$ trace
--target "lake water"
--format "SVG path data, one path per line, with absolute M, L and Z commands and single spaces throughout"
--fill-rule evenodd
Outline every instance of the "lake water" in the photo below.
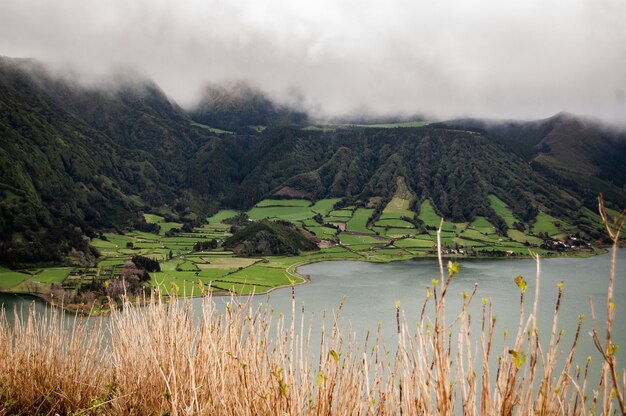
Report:
M 343 325 L 350 325 L 358 340 L 363 340 L 368 330 L 376 331 L 378 323 L 382 323 L 385 340 L 395 340 L 396 319 L 395 304 L 398 299 L 410 325 L 417 322 L 426 294 L 426 287 L 432 286 L 431 280 L 439 277 L 438 265 L 435 258 L 381 264 L 347 261 L 328 261 L 304 266 L 299 269 L 300 274 L 311 276 L 311 283 L 295 287 L 296 305 L 304 304 L 307 315 L 321 316 L 322 312 L 336 310 L 344 298 L 344 303 L 341 314 Z M 588 334 L 592 326 L 589 298 L 593 300 L 600 329 L 600 339 L 604 340 L 604 323 L 606 315 L 606 300 L 610 267 L 610 254 L 587 258 L 554 258 L 541 260 L 540 289 L 538 313 L 539 328 L 547 343 L 553 319 L 558 283 L 562 280 L 564 284 L 558 327 L 565 330 L 563 348 L 569 348 L 578 322 L 578 316 L 582 314 L 586 316 L 577 355 L 581 363 L 589 355 L 599 358 Z M 491 299 L 496 317 L 495 351 L 499 352 L 504 330 L 514 335 L 519 323 L 519 290 L 513 279 L 521 274 L 529 284 L 526 294 L 526 315 L 531 312 L 535 289 L 536 263 L 531 259 L 495 259 L 491 260 L 468 259 L 460 261 L 461 269 L 451 284 L 446 303 L 450 318 L 456 316 L 462 304 L 462 292 L 471 293 L 477 282 L 478 291 L 471 310 L 476 322 L 480 316 L 483 297 Z M 617 308 L 613 332 L 614 342 L 622 347 L 618 352 L 618 362 L 622 368 L 626 365 L 626 249 L 619 249 L 618 254 L 614 299 Z M 271 293 L 270 302 L 275 309 L 287 313 L 291 310 L 291 290 L 283 289 Z
M 299 273 L 311 276 L 311 283 L 295 287 L 295 294 L 298 310 L 303 302 L 308 323 L 311 316 L 320 317 L 324 311 L 331 313 L 344 301 L 341 322 L 344 327 L 351 327 L 359 341 L 363 340 L 368 330 L 375 332 L 380 322 L 386 340 L 395 340 L 395 303 L 399 300 L 410 325 L 417 321 L 426 293 L 426 289 L 439 274 L 435 258 L 379 264 L 347 261 L 323 262 L 304 266 L 299 269 Z M 556 284 L 562 280 L 565 285 L 558 328 L 565 329 L 564 349 L 570 346 L 579 315 L 584 314 L 586 318 L 577 357 L 581 363 L 588 354 L 597 357 L 588 334 L 592 325 L 589 298 L 593 299 L 599 324 L 604 322 L 610 263 L 610 256 L 606 254 L 586 259 L 571 258 L 541 259 L 539 327 L 544 334 L 550 330 L 557 292 Z M 519 316 L 519 290 L 513 280 L 520 274 L 528 281 L 526 312 L 531 312 L 534 293 L 536 265 L 532 259 L 507 259 L 479 260 L 460 260 L 461 270 L 453 281 L 446 299 L 450 318 L 459 311 L 463 292 L 471 292 L 477 282 L 478 292 L 472 308 L 473 317 L 479 318 L 483 297 L 491 299 L 497 319 L 496 330 L 496 352 L 505 329 L 514 334 L 517 328 Z M 614 342 L 622 347 L 618 352 L 618 363 L 624 368 L 626 355 L 626 322 L 624 318 L 626 307 L 626 249 L 619 249 L 615 290 L 616 317 L 614 331 Z M 291 289 L 279 289 L 268 295 L 258 295 L 254 302 L 270 302 L 274 309 L 288 314 L 291 310 Z M 0 294 L 0 303 L 10 310 L 14 305 L 27 307 L 33 299 Z M 220 306 L 227 302 L 228 298 L 215 298 Z M 42 312 L 47 306 L 37 302 L 36 308 Z M 599 338 L 604 339 L 603 326 Z

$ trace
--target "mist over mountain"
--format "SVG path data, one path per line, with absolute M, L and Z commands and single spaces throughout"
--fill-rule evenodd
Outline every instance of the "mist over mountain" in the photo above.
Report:
M 114 87 L 90 86 L 54 77 L 37 62 L 2 58 L 0 64 L 0 261 L 13 265 L 39 261 L 58 262 L 73 249 L 90 254 L 89 239 L 102 230 L 147 227 L 141 213 L 165 209 L 175 220 L 192 225 L 201 223 L 207 214 L 224 207 L 246 210 L 264 197 L 342 198 L 344 204 L 370 206 L 380 211 L 392 197 L 402 176 L 408 191 L 416 196 L 412 209 L 417 212 L 418 202 L 429 199 L 439 214 L 453 221 L 470 221 L 477 215 L 488 217 L 495 226 L 503 223 L 488 203 L 488 195 L 495 194 L 506 203 L 523 223 L 532 223 L 539 210 L 577 224 L 582 206 L 595 210 L 597 192 L 604 192 L 611 207 L 624 207 L 626 200 L 624 163 L 626 156 L 624 134 L 565 113 L 540 121 L 491 123 L 478 120 L 460 120 L 406 128 L 363 127 L 352 124 L 315 125 L 304 112 L 274 102 L 264 93 L 245 84 L 208 87 L 196 108 L 187 112 L 171 100 L 154 82 L 136 77 L 118 82 Z
M 232 0 L 175 3 L 151 0 L 88 2 L 81 0 L 65 0 L 60 4 L 35 0 L 3 0 L 0 4 L 0 55 L 35 58 L 55 65 L 65 72 L 68 68 L 97 76 L 118 68 L 132 68 L 151 77 L 186 109 L 198 101 L 204 85 L 244 79 L 262 87 L 276 102 L 287 102 L 296 90 L 309 111 L 315 118 L 329 118 L 357 113 L 384 115 L 419 113 L 438 120 L 462 117 L 514 118 L 537 119 L 565 110 L 625 126 L 626 106 L 626 52 L 626 26 L 623 22 L 626 11 L 624 0 L 553 0 L 549 2 L 514 0 L 504 2 L 497 0 L 435 1 L 397 0 L 383 8 L 379 2 L 350 0 L 309 2 Z
M 285 105 L 276 104 L 263 92 L 242 81 L 226 85 L 210 85 L 205 88 L 200 102 L 193 106 L 190 112 L 191 117 L 196 121 L 224 130 L 236 130 L 247 127 L 261 126 L 265 127 L 306 125 L 308 115 L 304 112 L 298 111 Z

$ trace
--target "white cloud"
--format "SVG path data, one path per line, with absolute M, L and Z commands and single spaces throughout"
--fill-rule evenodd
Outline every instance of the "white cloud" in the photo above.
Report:
M 192 103 L 204 83 L 245 78 L 279 96 L 298 89 L 309 105 L 331 115 L 365 108 L 376 113 L 427 113 L 438 117 L 471 116 L 518 118 L 546 117 L 563 109 L 616 122 L 626 123 L 625 77 L 626 59 L 626 2 L 619 0 L 433 0 L 429 1 L 401 0 L 384 3 L 371 1 L 215 0 L 210 1 L 122 0 L 3 0 L 0 4 L 0 55 L 32 57 L 51 62 L 67 64 L 80 70 L 103 73 L 120 66 L 134 68 L 153 77 L 167 93 L 184 105 Z

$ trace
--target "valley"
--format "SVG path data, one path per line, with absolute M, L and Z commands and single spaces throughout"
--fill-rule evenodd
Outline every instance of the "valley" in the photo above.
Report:
M 108 284 L 120 279 L 129 263 L 137 256 L 157 260 L 160 267 L 158 271 L 151 271 L 149 280 L 135 296 L 155 290 L 164 296 L 203 296 L 210 292 L 214 296 L 236 294 L 240 295 L 261 294 L 276 288 L 305 283 L 309 277 L 298 274 L 298 267 L 312 263 L 331 260 L 350 260 L 380 263 L 436 256 L 437 232 L 441 219 L 430 200 L 421 201 L 419 215 L 409 209 L 415 197 L 408 189 L 400 176 L 394 197 L 374 220 L 375 209 L 342 204 L 340 198 L 328 198 L 314 202 L 302 199 L 264 199 L 246 212 L 222 210 L 209 217 L 201 226 L 191 228 L 180 223 L 167 221 L 164 216 L 153 213 L 144 215 L 146 222 L 159 228 L 157 233 L 134 230 L 123 233 L 101 233 L 89 243 L 99 251 L 99 259 L 92 268 L 76 264 L 72 267 L 33 268 L 20 270 L 0 269 L 0 292 L 35 295 L 51 302 L 63 303 L 67 309 L 85 313 L 102 313 L 108 310 L 111 301 L 122 296 Z M 603 251 L 574 236 L 581 232 L 573 226 L 541 212 L 532 226 L 525 226 L 525 231 L 516 230 L 521 222 L 498 196 L 490 195 L 489 199 L 493 208 L 509 227 L 503 235 L 484 216 L 465 223 L 443 222 L 441 238 L 444 256 L 457 258 L 528 257 L 531 251 L 544 257 L 561 256 L 586 257 Z M 234 219 L 244 228 L 255 221 L 267 220 L 291 223 L 318 245 L 319 250 L 297 251 L 297 255 L 247 256 L 224 247 L 225 242 L 233 235 Z M 600 221 L 599 217 L 588 211 L 589 220 Z
M 156 289 L 164 295 L 237 294 L 261 293 L 307 280 L 297 272 L 299 265 L 326 260 L 353 260 L 380 262 L 435 256 L 439 223 L 443 217 L 441 240 L 445 257 L 527 257 L 530 250 L 543 256 L 591 256 L 608 243 L 597 210 L 597 194 L 603 192 L 611 215 L 626 205 L 622 162 L 626 159 L 625 135 L 567 114 L 530 122 L 493 122 L 478 120 L 432 121 L 402 118 L 313 121 L 308 114 L 271 100 L 267 95 L 242 82 L 229 87 L 210 85 L 194 108 L 181 109 L 151 79 L 119 79 L 114 88 L 81 85 L 55 75 L 36 61 L 0 57 L 0 291 L 61 298 L 74 309 L 105 308 L 107 296 L 120 300 L 126 283 L 135 298 Z

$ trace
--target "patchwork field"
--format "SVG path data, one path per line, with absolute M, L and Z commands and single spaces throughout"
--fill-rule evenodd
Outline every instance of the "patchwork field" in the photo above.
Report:
M 84 268 L 79 266 L 47 268 L 17 271 L 0 268 L 0 291 L 7 292 L 43 294 L 49 292 L 53 283 L 75 291 L 95 282 L 103 282 L 119 274 L 126 262 L 137 254 L 159 261 L 161 271 L 150 273 L 150 284 L 165 295 L 175 292 L 181 295 L 199 294 L 210 290 L 217 294 L 237 293 L 241 294 L 264 293 L 273 288 L 305 281 L 296 271 L 299 265 L 322 260 L 358 260 L 383 262 L 435 254 L 438 227 L 441 220 L 430 200 L 425 198 L 419 205 L 418 217 L 426 227 L 417 228 L 411 221 L 417 216 L 410 209 L 416 197 L 399 177 L 396 187 L 396 193 L 374 224 L 369 224 L 375 209 L 342 205 L 337 197 L 314 202 L 302 199 L 267 199 L 260 202 L 246 213 L 252 220 L 275 219 L 290 221 L 319 238 L 322 249 L 290 257 L 239 257 L 221 247 L 221 242 L 230 236 L 231 225 L 223 222 L 240 214 L 233 210 L 222 210 L 207 218 L 206 223 L 185 232 L 179 229 L 180 223 L 166 220 L 171 214 L 145 214 L 146 222 L 160 225 L 159 234 L 131 231 L 124 234 L 106 233 L 92 240 L 92 244 L 102 254 L 96 268 Z M 505 235 L 498 234 L 495 227 L 484 217 L 478 216 L 470 223 L 444 222 L 441 239 L 446 254 L 466 256 L 527 255 L 529 248 L 540 254 L 551 255 L 555 253 L 539 247 L 544 241 L 536 235 L 543 232 L 550 236 L 557 236 L 572 231 L 572 227 L 545 213 L 538 214 L 529 234 L 514 228 L 513 224 L 519 221 L 501 199 L 491 194 L 489 202 L 497 214 L 504 219 L 508 227 Z M 580 212 L 590 223 L 598 224 L 600 220 L 598 215 L 585 208 Z M 215 240 L 215 248 L 202 251 L 194 251 L 194 245 Z

